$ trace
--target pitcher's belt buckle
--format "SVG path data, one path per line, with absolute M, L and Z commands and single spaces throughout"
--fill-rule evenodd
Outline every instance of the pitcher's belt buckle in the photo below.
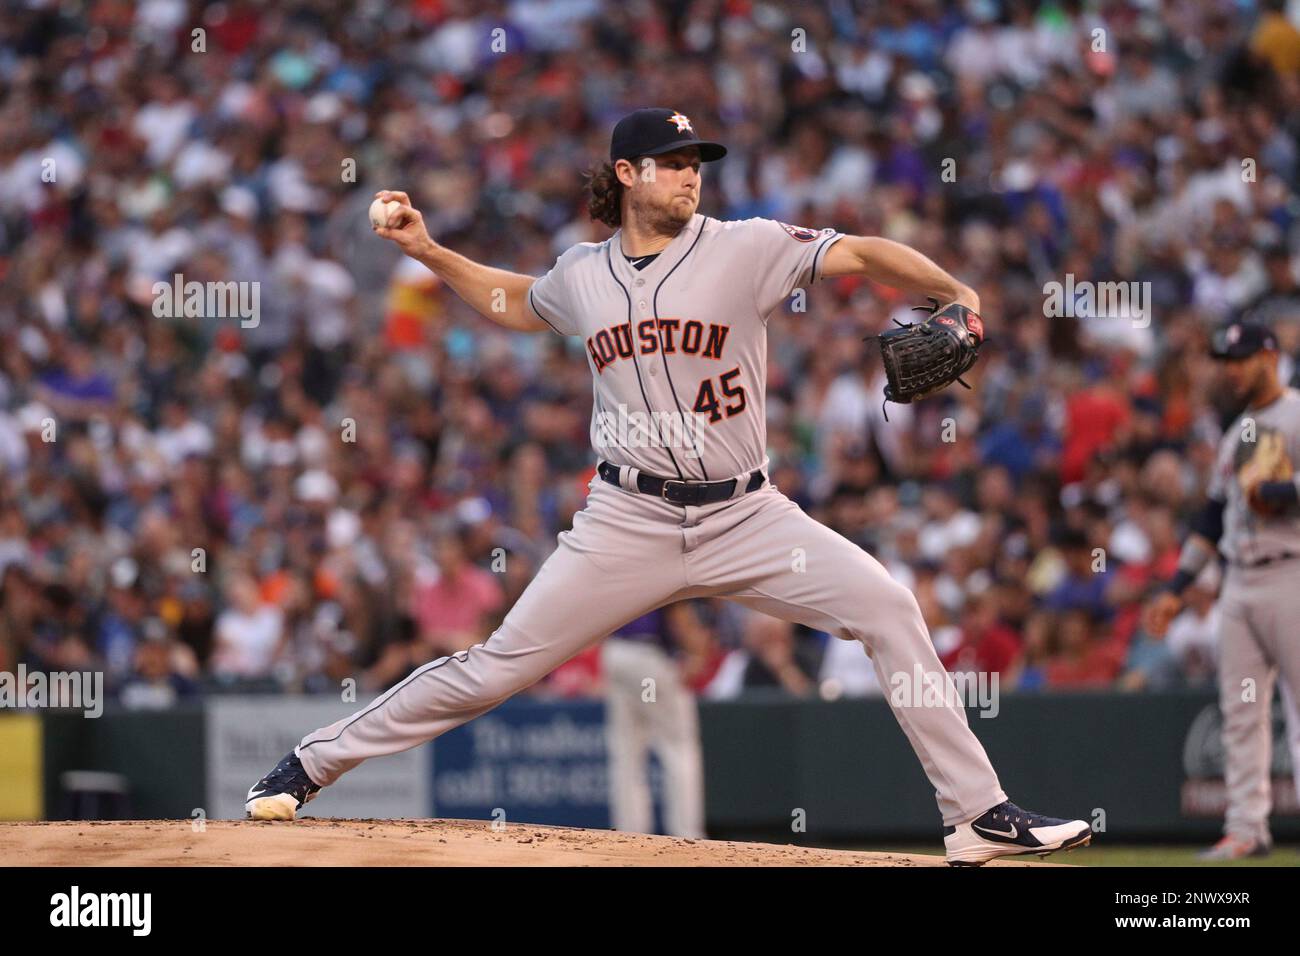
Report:
M 699 495 L 703 486 L 699 483 L 693 483 L 681 480 L 671 479 L 664 479 L 661 491 L 661 497 L 665 500 L 675 504 L 687 505 L 699 500 Z M 672 486 L 681 486 L 680 500 L 670 490 Z

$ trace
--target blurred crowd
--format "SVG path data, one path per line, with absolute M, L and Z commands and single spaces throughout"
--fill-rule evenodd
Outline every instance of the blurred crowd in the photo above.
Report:
M 1203 494 L 1226 408 L 1206 349 L 1209 329 L 1231 317 L 1269 322 L 1279 336 L 1288 380 L 1300 354 L 1300 259 L 1293 253 L 1300 210 L 1300 34 L 1283 4 L 1178 0 L 1115 3 L 905 0 L 787 5 L 743 0 L 360 0 L 356 1 L 8 0 L 0 17 L 0 670 L 102 668 L 124 702 L 158 706 L 211 689 L 382 690 L 420 663 L 482 641 L 518 597 L 584 500 L 595 461 L 589 446 L 590 376 L 581 340 L 508 333 L 474 314 L 430 274 L 372 235 L 365 212 L 376 188 L 407 189 L 436 239 L 477 260 L 540 276 L 568 245 L 609 235 L 586 217 L 581 172 L 606 154 L 612 122 L 640 105 L 671 105 L 730 150 L 706 170 L 702 212 L 728 219 L 756 216 L 895 239 L 917 247 L 980 292 L 990 339 L 971 384 L 883 417 L 883 374 L 862 341 L 908 313 L 897 291 L 849 278 L 820 284 L 769 325 L 769 448 L 772 481 L 810 513 L 869 550 L 916 593 L 949 669 L 999 672 L 1004 689 L 1165 688 L 1212 679 L 1215 576 L 1206 574 L 1165 641 L 1141 633 L 1139 602 L 1173 572 L 1181 533 Z M 862 649 L 720 602 L 699 602 L 676 640 L 690 687 L 717 698 L 764 686 L 823 696 L 879 692 Z M 255 319 L 160 308 L 155 283 L 257 282 Z M 1119 309 L 1044 308 L 1049 283 L 1139 283 L 1144 296 Z M 594 693 L 601 677 L 587 654 L 533 691 L 561 695 Z

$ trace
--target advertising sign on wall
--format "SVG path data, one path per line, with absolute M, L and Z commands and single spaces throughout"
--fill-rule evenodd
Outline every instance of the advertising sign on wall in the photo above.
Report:
M 362 705 L 344 704 L 333 698 L 227 696 L 214 698 L 208 704 L 206 729 L 209 819 L 241 819 L 247 789 L 313 729 L 332 723 Z M 418 747 L 401 753 L 369 760 L 326 789 L 307 808 L 305 814 L 316 817 L 357 818 L 421 818 L 429 816 L 429 747 Z

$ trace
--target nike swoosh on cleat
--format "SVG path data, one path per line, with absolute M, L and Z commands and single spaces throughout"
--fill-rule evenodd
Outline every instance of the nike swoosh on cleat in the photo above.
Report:
M 972 829 L 985 834 L 1002 837 L 1014 840 L 1019 836 L 1018 831 L 1014 824 L 1010 825 L 1011 829 L 1008 831 L 995 830 L 972 824 Z

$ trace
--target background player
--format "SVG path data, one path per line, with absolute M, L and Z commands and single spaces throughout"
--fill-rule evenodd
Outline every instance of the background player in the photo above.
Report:
M 288 819 L 321 788 L 368 758 L 412 748 L 482 714 L 624 623 L 655 608 L 690 597 L 724 596 L 758 610 L 864 644 L 883 687 L 896 675 L 924 674 L 933 692 L 910 704 L 890 703 L 937 793 L 950 865 L 978 865 L 1000 856 L 1088 844 L 1092 832 L 1087 822 L 1046 817 L 1010 804 L 934 649 L 914 596 L 865 551 L 811 519 L 767 481 L 765 397 L 767 317 L 796 289 L 828 276 L 857 275 L 978 313 L 977 295 L 918 252 L 889 240 L 801 228 L 765 219 L 723 222 L 699 214 L 701 163 L 721 159 L 726 149 L 698 137 L 688 116 L 670 109 L 642 109 L 622 118 L 612 133 L 609 165 L 592 177 L 592 215 L 620 229 L 605 243 L 580 243 L 566 251 L 540 280 L 475 263 L 433 242 L 405 192 L 382 191 L 379 198 L 397 200 L 402 208 L 379 233 L 440 275 L 470 306 L 508 328 L 582 336 L 595 385 L 591 440 L 602 458 L 586 506 L 500 626 L 483 644 L 423 666 L 361 711 L 310 734 L 248 793 L 246 809 L 254 819 Z M 608 423 L 635 415 L 637 428 L 610 436 Z
M 1300 593 L 1296 573 L 1300 565 L 1300 511 L 1292 462 L 1300 459 L 1300 391 L 1284 386 L 1278 378 L 1278 345 L 1271 331 L 1259 324 L 1233 322 L 1215 332 L 1211 352 L 1221 363 L 1228 387 L 1243 410 L 1223 434 L 1205 507 L 1184 544 L 1174 580 L 1148 607 L 1148 630 L 1161 636 L 1182 606 L 1181 594 L 1219 551 L 1228 565 L 1221 589 L 1218 622 L 1218 674 L 1228 806 L 1223 838 L 1203 856 L 1213 860 L 1265 855 L 1271 847 L 1268 819 L 1271 807 L 1270 776 L 1272 733 L 1271 706 L 1275 678 L 1279 677 L 1294 698 L 1300 695 L 1300 643 L 1295 640 L 1296 621 L 1300 621 Z M 1264 466 L 1256 456 L 1267 451 L 1273 459 Z
M 663 774 L 663 831 L 672 836 L 697 839 L 704 838 L 704 775 L 696 700 L 684 681 L 674 652 L 679 637 L 701 628 L 691 604 L 682 602 L 643 615 L 612 634 L 601 646 L 601 664 L 605 691 L 611 822 L 616 830 L 655 833 L 649 762 L 650 751 L 656 755 Z

